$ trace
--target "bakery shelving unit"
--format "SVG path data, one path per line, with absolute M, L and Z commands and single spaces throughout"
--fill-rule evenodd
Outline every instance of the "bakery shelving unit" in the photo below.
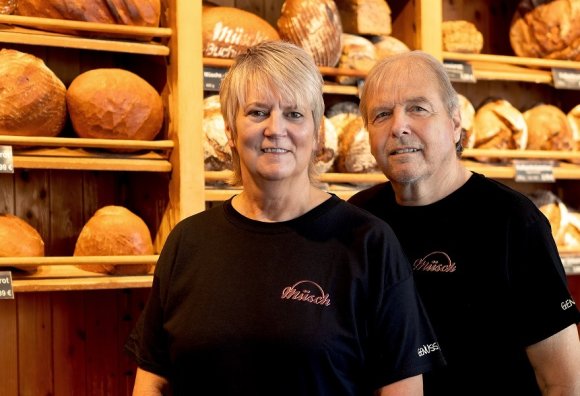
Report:
M 204 208 L 203 196 L 204 180 L 196 165 L 202 157 L 200 136 L 193 132 L 202 112 L 189 101 L 201 90 L 201 81 L 193 76 L 201 74 L 201 60 L 192 54 L 201 52 L 200 43 L 190 38 L 200 36 L 199 24 L 190 23 L 192 15 L 200 15 L 201 5 L 190 1 L 162 1 L 161 26 L 156 28 L 105 24 L 7 15 L 0 15 L 0 41 L 3 45 L 39 56 L 67 85 L 80 72 L 97 67 L 119 67 L 132 68 L 160 91 L 165 103 L 165 122 L 160 137 L 153 141 L 139 141 L 100 139 L 85 139 L 69 136 L 51 138 L 0 136 L 0 145 L 13 146 L 15 175 L 0 175 L 0 193 L 5 199 L 0 210 L 21 215 L 37 227 L 43 236 L 48 254 L 42 258 L 0 258 L 0 266 L 39 267 L 35 273 L 13 272 L 14 292 L 46 290 L 100 289 L 151 286 L 151 275 L 133 276 L 116 276 L 97 274 L 81 270 L 76 265 L 102 262 L 124 264 L 154 263 L 158 256 L 90 257 L 72 257 L 71 245 L 83 224 L 94 211 L 105 204 L 131 204 L 130 210 L 136 209 L 150 227 L 158 252 L 169 231 L 177 221 Z M 58 34 L 36 28 L 60 29 Z M 68 228 L 58 226 L 66 222 Z M 75 31 L 82 34 L 66 34 Z

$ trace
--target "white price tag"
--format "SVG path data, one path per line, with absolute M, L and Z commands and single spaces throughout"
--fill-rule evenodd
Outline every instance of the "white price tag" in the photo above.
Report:
M 514 164 L 516 173 L 515 178 L 515 182 L 555 182 L 554 172 L 553 174 L 554 162 L 552 161 L 526 160 L 514 160 Z
M 12 146 L 6 146 L 0 145 L 0 173 L 14 173 L 13 157 L 12 150 Z

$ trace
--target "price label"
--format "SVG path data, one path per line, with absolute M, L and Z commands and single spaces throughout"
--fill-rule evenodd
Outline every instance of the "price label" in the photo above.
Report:
M 449 77 L 452 82 L 463 82 L 476 83 L 476 79 L 473 73 L 473 69 L 470 63 L 463 62 L 454 62 L 446 61 L 443 63 Z
M 0 173 L 14 173 L 13 157 L 12 150 L 12 146 L 6 146 L 0 145 Z
M 0 299 L 14 299 L 14 294 L 12 284 L 12 276 L 10 271 L 0 271 Z
M 552 74 L 555 88 L 562 89 L 580 90 L 580 70 L 570 69 L 552 68 Z
M 553 174 L 554 162 L 552 161 L 524 160 L 514 160 L 514 164 L 516 173 L 515 178 L 515 182 L 555 182 L 554 172 Z
M 203 73 L 204 83 L 204 90 L 209 91 L 219 91 L 221 81 L 225 75 L 227 71 L 227 69 L 212 67 L 204 67 Z

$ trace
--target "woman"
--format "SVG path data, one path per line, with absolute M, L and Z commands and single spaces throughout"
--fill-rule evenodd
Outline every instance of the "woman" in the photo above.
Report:
M 172 388 L 174 394 L 299 395 L 422 395 L 422 373 L 443 362 L 437 344 L 415 290 L 410 267 L 395 236 L 385 223 L 328 193 L 314 187 L 314 157 L 318 131 L 323 116 L 322 77 L 310 56 L 302 49 L 286 42 L 268 42 L 257 45 L 238 57 L 221 84 L 220 94 L 222 111 L 233 154 L 234 174 L 231 184 L 242 185 L 242 192 L 220 206 L 195 215 L 179 223 L 169 235 L 156 267 L 150 299 L 126 347 L 139 365 L 133 394 L 160 395 Z

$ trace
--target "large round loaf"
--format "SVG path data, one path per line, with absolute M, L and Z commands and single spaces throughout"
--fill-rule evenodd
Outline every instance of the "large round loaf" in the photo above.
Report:
M 342 69 L 350 69 L 368 73 L 372 67 L 377 63 L 377 55 L 375 47 L 371 41 L 364 37 L 359 35 L 343 33 L 342 36 L 342 48 L 341 55 L 339 59 L 338 67 Z M 344 85 L 355 84 L 359 78 L 346 76 L 337 76 L 337 82 Z
M 465 20 L 454 20 L 450 21 L 443 21 L 442 26 L 442 42 L 443 50 L 446 51 L 462 53 L 480 53 L 483 47 L 484 42 L 482 33 L 478 30 L 474 24 Z
M 311 55 L 318 66 L 335 67 L 341 54 L 341 36 L 343 32 L 340 17 L 335 3 L 331 0 L 286 0 L 282 7 L 280 16 L 277 22 L 278 30 L 282 39 L 289 41 L 303 48 Z
M 225 123 L 221 111 L 220 100 L 219 95 L 212 95 L 204 99 L 204 113 L 202 126 L 204 138 L 203 142 L 204 160 L 204 169 L 208 171 L 232 170 L 232 152 L 228 142 L 228 137 L 225 130 Z
M 37 230 L 24 220 L 17 216 L 9 214 L 0 214 L 0 257 L 41 257 L 45 255 L 44 244 L 43 240 Z M 15 266 L 16 268 L 30 272 L 36 271 L 37 267 L 21 267 Z
M 130 25 L 155 27 L 159 25 L 161 9 L 161 0 L 18 0 L 17 5 L 16 14 L 25 16 L 51 18 L 102 23 L 109 23 Z
M 528 131 L 526 123 L 522 113 L 506 100 L 502 99 L 490 101 L 478 109 L 475 114 L 472 130 L 475 140 L 474 147 L 485 149 L 526 149 L 528 140 Z
M 318 173 L 323 173 L 328 171 L 331 169 L 338 154 L 338 135 L 335 126 L 330 120 L 330 119 L 324 116 L 322 120 L 318 136 L 317 147 L 315 154 L 315 167 Z
M 551 1 L 521 0 L 512 19 L 509 36 L 511 46 L 517 56 L 580 61 L 580 0 L 555 0 Z
M 376 161 L 371 152 L 369 136 L 368 131 L 364 127 L 364 123 L 361 117 L 357 117 L 349 122 L 343 129 L 339 136 L 339 153 L 335 162 L 337 171 L 347 173 L 370 173 L 379 171 Z
M 111 205 L 100 208 L 87 222 L 82 229 L 77 239 L 73 256 L 107 256 L 140 255 L 149 255 L 154 253 L 150 231 L 143 220 L 125 207 Z M 148 273 L 151 269 L 152 265 L 147 264 L 125 265 L 99 264 L 77 265 L 82 269 L 93 272 L 115 274 L 139 274 Z
M 567 113 L 567 118 L 571 129 L 574 142 L 575 150 L 580 150 L 580 104 L 578 104 Z
M 126 70 L 114 68 L 92 69 L 81 74 L 72 81 L 66 93 L 67 106 L 74 130 L 78 136 L 85 138 L 128 139 L 141 140 L 153 140 L 162 127 L 164 113 L 162 100 L 158 92 L 145 80 L 133 73 Z
M 10 49 L 1 49 L 0 54 L 0 135 L 53 137 L 60 133 L 65 123 L 66 117 L 66 104 L 65 100 L 66 88 L 62 81 L 49 69 L 41 59 L 26 53 Z
M 353 34 L 366 35 L 389 35 L 392 31 L 391 10 L 386 0 L 334 0 L 339 11 L 344 32 Z
M 271 40 L 278 40 L 280 37 L 276 29 L 265 20 L 253 13 L 232 7 L 220 6 L 215 7 L 204 7 L 202 13 L 202 32 L 203 54 L 206 57 L 221 58 L 234 58 L 248 48 L 261 42 Z
M 574 148 L 573 135 L 565 113 L 557 107 L 552 105 L 540 104 L 522 113 L 527 124 L 529 137 L 528 140 L 527 148 L 531 150 L 556 150 L 569 151 Z

